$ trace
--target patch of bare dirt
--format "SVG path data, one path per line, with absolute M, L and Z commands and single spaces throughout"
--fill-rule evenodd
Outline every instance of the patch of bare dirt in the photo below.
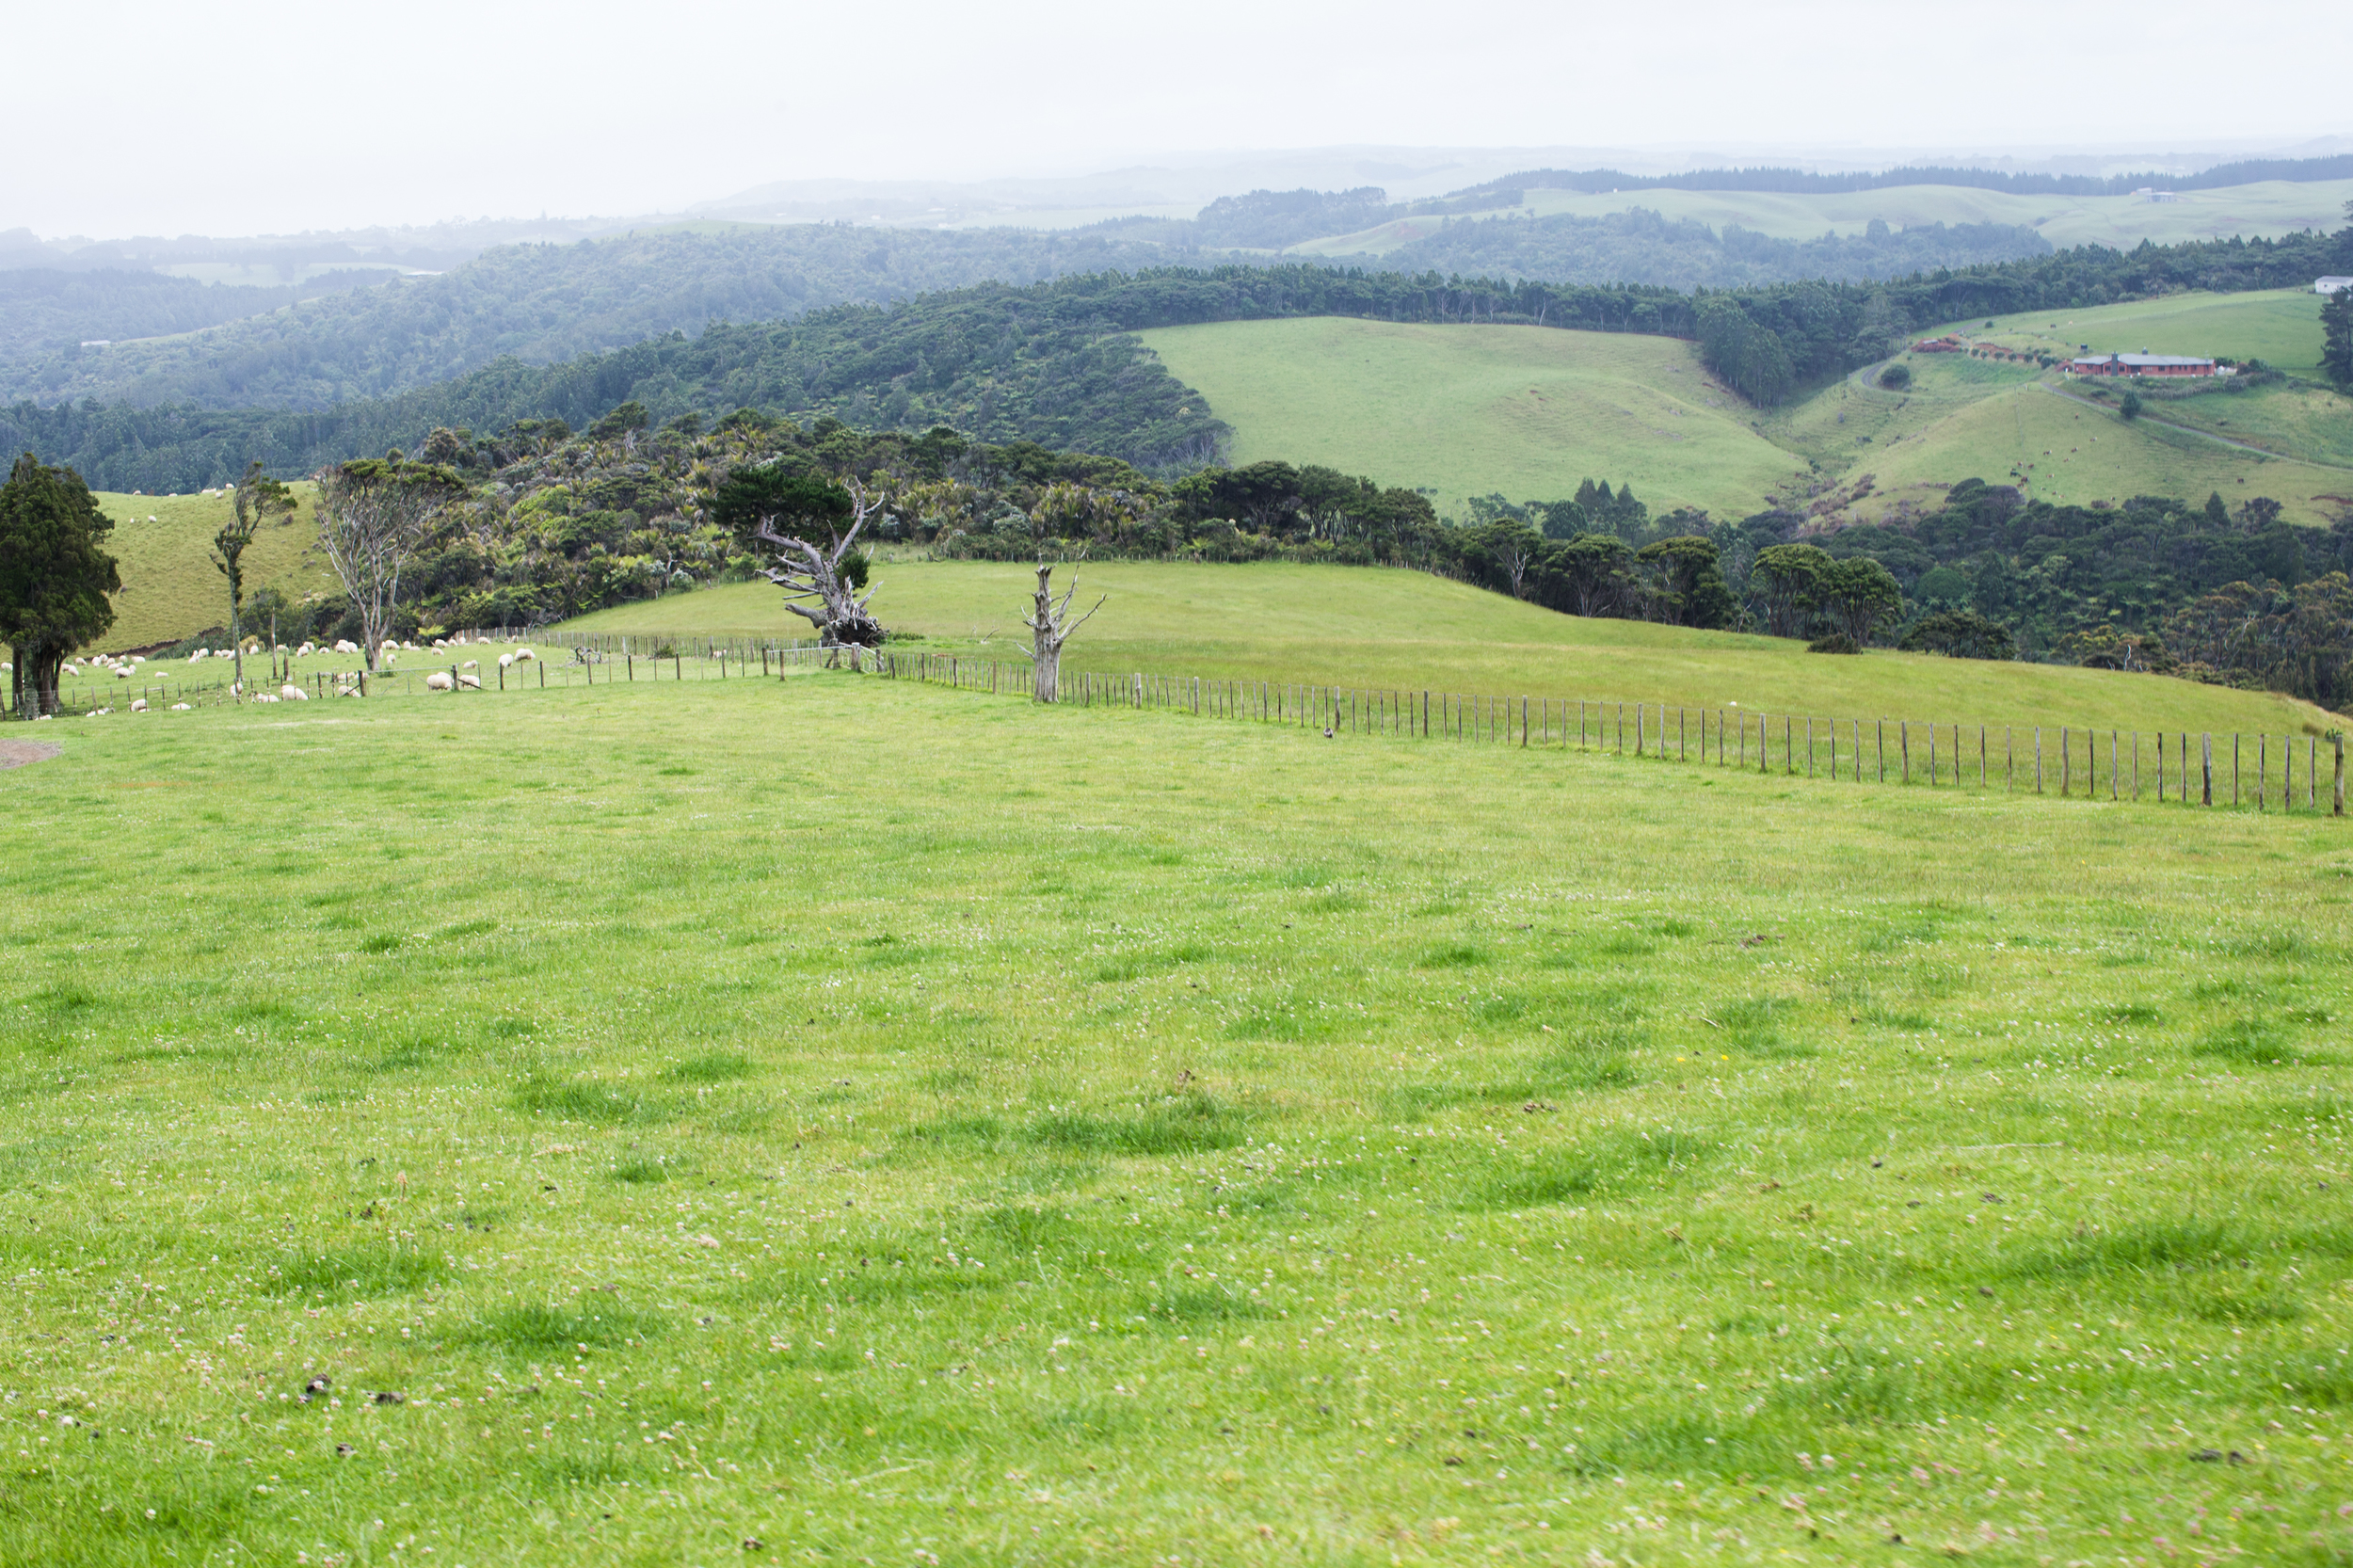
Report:
M 53 743 L 0 739 L 0 769 L 10 768 L 51 759 L 58 755 L 61 748 Z

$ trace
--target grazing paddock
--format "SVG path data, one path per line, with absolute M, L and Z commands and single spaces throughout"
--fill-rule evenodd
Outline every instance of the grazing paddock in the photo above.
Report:
M 1618 755 L 1430 744 L 1016 699 L 818 670 L 787 678 L 195 711 L 167 722 L 51 726 L 59 757 L 0 776 L 8 979 L 0 1001 L 0 1562 L 1422 1562 L 2074 1561 L 2195 1554 L 2320 1564 L 2353 1548 L 2353 1292 L 2344 1060 L 2353 842 L 2339 821 L 2157 809 L 1676 770 Z

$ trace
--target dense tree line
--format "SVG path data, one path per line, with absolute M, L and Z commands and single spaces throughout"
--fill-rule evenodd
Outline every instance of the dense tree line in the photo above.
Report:
M 1241 469 L 1206 468 L 1168 484 L 1115 458 L 1016 441 L 992 446 L 938 426 L 921 435 L 861 431 L 826 416 L 804 425 L 744 408 L 710 424 L 690 412 L 657 428 L 644 405 L 623 404 L 577 435 L 559 421 L 527 422 L 486 439 L 450 428 L 431 431 L 414 460 L 468 480 L 468 498 L 444 511 L 439 532 L 406 568 L 392 624 L 403 637 L 424 629 L 531 625 L 756 575 L 761 562 L 724 501 L 744 474 L 771 471 L 785 484 L 852 485 L 882 505 L 866 536 L 873 545 L 918 545 L 950 557 L 1032 559 L 1042 553 L 1226 561 L 1280 559 L 1462 569 L 1460 532 L 1442 525 L 1424 496 L 1322 469 L 1263 461 Z M 358 636 L 359 612 L 334 595 L 296 601 L 264 586 L 245 602 L 246 624 L 272 620 L 283 639 Z M 844 568 L 863 580 L 864 559 L 856 556 Z

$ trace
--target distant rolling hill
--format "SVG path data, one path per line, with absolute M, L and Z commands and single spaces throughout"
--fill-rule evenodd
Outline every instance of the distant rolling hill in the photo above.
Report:
M 1782 240 L 1809 241 L 1826 234 L 1862 235 L 1874 220 L 1899 229 L 1935 224 L 2021 226 L 2061 248 L 2090 243 L 2126 250 L 2147 240 L 2159 245 L 2228 237 L 2279 236 L 2309 229 L 2327 231 L 2342 226 L 2347 201 L 2353 201 L 2353 179 L 2306 182 L 2270 181 L 2224 188 L 2181 192 L 2174 201 L 2155 201 L 2131 196 L 2021 195 L 1966 186 L 1918 184 L 1833 194 L 1647 189 L 1597 193 L 1553 189 L 1527 190 L 1520 200 L 1453 217 L 1400 217 L 1353 232 L 1323 236 L 1290 247 L 1290 255 L 1385 256 L 1438 233 L 1445 224 L 1563 216 L 1592 219 L 1640 211 L 1721 230 L 1733 226 Z
M 1165 328 L 1142 338 L 1178 380 L 1200 390 L 1235 431 L 1232 458 L 1239 464 L 1274 456 L 1430 489 L 1442 510 L 1460 511 L 1465 497 L 1501 490 L 1514 500 L 1566 498 L 1585 477 L 1632 484 L 1656 513 L 1681 504 L 1736 515 L 1759 508 L 1765 492 L 1787 486 L 1805 464 L 1754 432 L 1752 408 L 1704 371 L 1693 344 L 1677 339 L 1522 327 L 1416 326 L 1328 317 Z
M 2081 504 L 2144 494 L 2276 498 L 2295 521 L 2324 522 L 2353 489 L 2353 401 L 2310 384 L 2158 403 L 2138 422 L 2073 399 L 2057 373 L 1954 356 L 1911 356 L 1914 385 L 1901 393 L 1844 380 L 1785 409 L 1756 410 L 1704 371 L 1691 344 L 1673 339 L 1512 327 L 1420 327 L 1329 317 L 1165 328 L 1142 339 L 1234 429 L 1233 460 L 1280 456 L 1430 488 L 1442 510 L 1461 511 L 1465 497 L 1499 490 L 1514 501 L 1565 498 L 1584 477 L 1631 484 L 1655 513 L 1683 504 L 1735 518 L 1766 508 L 1770 496 L 1814 491 L 1827 519 L 1872 520 L 1966 477 L 2022 482 L 2032 495 Z M 2318 301 L 2309 292 L 2275 291 L 2243 295 L 2181 295 L 2154 301 L 1953 325 L 2005 346 L 2153 350 L 2258 359 L 2309 373 L 2319 349 Z M 2209 428 L 2219 440 L 2169 427 Z M 1867 494 L 1841 495 L 1867 476 Z

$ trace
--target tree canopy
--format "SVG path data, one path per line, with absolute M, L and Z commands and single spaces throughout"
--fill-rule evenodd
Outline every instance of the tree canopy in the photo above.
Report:
M 28 452 L 19 457 L 0 493 L 0 639 L 14 648 L 13 705 L 19 713 L 44 714 L 57 711 L 57 672 L 68 653 L 102 634 L 116 618 L 108 597 L 121 589 L 116 559 L 102 548 L 114 524 L 101 513 L 89 488 L 72 468 L 46 467 Z

